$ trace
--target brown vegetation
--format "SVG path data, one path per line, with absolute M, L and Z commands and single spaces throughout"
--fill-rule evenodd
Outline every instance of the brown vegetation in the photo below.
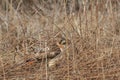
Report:
M 1 0 L 0 3 L 0 80 L 120 80 L 120 0 Z M 49 45 L 50 48 L 55 47 L 50 45 L 57 42 L 63 38 L 69 41 L 69 44 L 66 43 L 64 50 L 61 53 L 62 57 L 58 60 L 54 63 L 52 67 L 48 67 L 47 59 L 38 61 L 37 62 L 33 60 L 34 55 L 42 54 L 42 49 L 46 54 Z M 24 62 L 29 62 L 25 59 L 30 59 L 34 63 L 27 64 L 23 64 L 19 66 L 15 67 L 15 66 L 20 64 Z

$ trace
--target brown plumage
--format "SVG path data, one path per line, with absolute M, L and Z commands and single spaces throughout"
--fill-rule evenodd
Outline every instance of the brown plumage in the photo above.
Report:
M 53 59 L 57 60 L 55 59 L 58 59 L 56 57 L 61 54 L 61 51 L 62 53 L 64 48 L 65 48 L 66 43 L 66 39 L 62 38 L 59 42 L 56 42 L 50 45 L 49 44 L 48 50 L 45 51 L 41 53 L 36 54 L 31 58 L 26 59 L 25 61 L 20 63 L 15 66 L 15 67 L 23 65 L 27 65 L 25 64 L 30 65 L 34 63 L 37 62 L 45 61 L 47 57 L 48 62 L 49 61 Z

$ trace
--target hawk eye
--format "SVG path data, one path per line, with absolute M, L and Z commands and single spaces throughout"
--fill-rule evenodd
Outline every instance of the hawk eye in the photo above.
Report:
M 63 39 L 58 43 L 64 45 L 66 44 L 66 40 L 64 39 Z
M 66 44 L 66 41 L 64 40 L 60 43 L 64 45 Z

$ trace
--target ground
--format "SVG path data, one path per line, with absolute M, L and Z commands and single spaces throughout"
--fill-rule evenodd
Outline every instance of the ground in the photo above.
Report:
M 42 1 L 39 3 L 40 1 L 35 0 L 35 2 L 32 0 L 28 0 L 25 2 L 21 0 L 21 2 L 14 1 L 7 3 L 10 5 L 4 9 L 1 5 L 0 8 L 0 80 L 120 80 L 120 14 L 119 16 L 120 11 L 119 6 L 120 8 L 120 0 L 113 0 L 115 1 L 110 0 L 102 1 L 104 0 L 96 1 L 88 1 L 81 0 L 81 7 L 79 11 L 74 10 L 74 4 L 72 3 L 71 9 L 71 13 L 67 14 L 65 10 L 65 4 L 64 0 L 57 2 Z M 49 51 L 49 48 L 55 48 L 53 44 L 59 42 L 63 37 L 68 44 L 66 44 L 58 59 L 54 63 L 54 65 L 48 66 L 49 60 L 46 59 L 38 61 L 34 60 L 36 54 L 37 55 Z M 33 61 L 29 63 L 25 60 L 30 60 Z

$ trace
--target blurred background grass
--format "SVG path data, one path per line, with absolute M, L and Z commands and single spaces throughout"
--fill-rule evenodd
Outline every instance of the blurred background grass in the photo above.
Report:
M 72 80 L 120 80 L 120 59 L 119 61 L 120 55 L 120 0 L 0 0 L 0 69 L 1 73 L 0 79 L 9 80 L 15 79 L 42 80 L 46 79 L 53 80 L 67 80 L 65 79 Z M 71 44 L 66 46 L 70 47 L 64 51 L 64 55 L 63 59 L 58 62 L 56 67 L 55 65 L 51 70 L 47 70 L 48 75 L 46 73 L 46 69 L 44 69 L 45 65 L 37 65 L 37 64 L 31 67 L 36 69 L 24 70 L 23 72 L 23 68 L 18 69 L 20 70 L 12 69 L 11 73 L 5 74 L 11 69 L 7 68 L 24 59 L 17 53 L 24 55 L 28 53 L 36 53 L 29 50 L 32 44 L 32 46 L 35 50 L 45 46 L 44 42 L 50 43 L 57 41 L 58 37 L 64 37 L 70 40 Z

